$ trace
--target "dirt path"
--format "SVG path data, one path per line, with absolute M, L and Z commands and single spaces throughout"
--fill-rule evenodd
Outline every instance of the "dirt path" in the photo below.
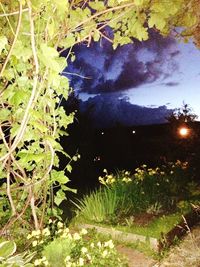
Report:
M 156 262 L 152 258 L 148 257 L 144 254 L 143 253 L 138 251 L 134 249 L 129 248 L 118 244 L 117 249 L 121 254 L 125 255 L 128 260 L 129 266 L 130 267 L 150 267 L 154 266 Z
M 117 246 L 118 251 L 124 255 L 128 258 L 129 267 L 200 267 L 200 225 L 198 225 L 184 238 L 178 246 L 174 247 L 171 248 L 169 255 L 160 262 L 157 262 L 151 258 L 136 250 L 121 245 Z

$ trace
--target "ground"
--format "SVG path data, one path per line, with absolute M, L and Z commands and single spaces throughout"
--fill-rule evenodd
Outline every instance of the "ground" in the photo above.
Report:
M 144 255 L 144 254 L 133 249 L 122 246 L 118 246 L 117 248 L 119 252 L 123 254 L 128 258 L 129 266 L 130 267 L 200 267 L 200 224 L 193 229 L 192 230 L 188 229 L 188 235 L 176 246 L 171 248 L 167 257 L 164 258 L 161 262 L 157 262 L 151 258 Z

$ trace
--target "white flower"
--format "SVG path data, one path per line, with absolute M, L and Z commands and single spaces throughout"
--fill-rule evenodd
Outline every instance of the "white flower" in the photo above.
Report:
M 69 261 L 71 258 L 69 255 L 65 258 L 65 261 Z
M 85 229 L 82 229 L 80 233 L 81 235 L 85 235 L 89 232 Z
M 50 232 L 48 228 L 44 228 L 42 231 L 42 234 L 46 236 L 49 236 L 50 234 Z
M 102 246 L 101 242 L 99 241 L 97 244 L 97 245 L 100 249 Z
M 27 239 L 31 239 L 32 237 L 32 235 L 30 234 L 28 234 Z
M 40 259 L 36 259 L 34 262 L 35 267 L 36 266 L 39 266 L 41 264 L 42 260 Z
M 81 236 L 77 233 L 76 233 L 73 235 L 73 239 L 76 240 L 80 240 L 81 238 Z
M 84 259 L 83 258 L 79 258 L 79 266 L 83 266 L 84 264 Z
M 93 241 L 90 245 L 91 248 L 94 248 L 94 244 Z
M 89 250 L 85 247 L 82 247 L 81 250 L 82 253 L 85 253 Z
M 40 235 L 41 231 L 39 230 L 36 230 L 32 231 L 32 236 L 36 236 L 36 237 Z
M 108 247 L 112 249 L 113 247 L 114 249 L 114 245 L 112 240 L 110 240 L 104 243 L 105 248 L 106 247 Z
M 103 259 L 104 258 L 108 255 L 108 251 L 106 250 L 104 250 L 102 254 Z
M 32 246 L 34 247 L 37 246 L 38 243 L 36 239 L 35 241 L 32 242 Z
M 87 257 L 90 262 L 91 260 L 91 256 L 88 254 L 86 254 Z
M 63 227 L 63 223 L 59 221 L 57 224 L 58 229 L 59 228 L 62 228 Z

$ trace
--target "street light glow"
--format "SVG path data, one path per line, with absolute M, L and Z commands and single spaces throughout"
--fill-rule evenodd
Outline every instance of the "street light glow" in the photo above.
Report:
M 189 129 L 186 127 L 183 127 L 179 128 L 179 134 L 183 137 L 187 137 L 189 134 Z

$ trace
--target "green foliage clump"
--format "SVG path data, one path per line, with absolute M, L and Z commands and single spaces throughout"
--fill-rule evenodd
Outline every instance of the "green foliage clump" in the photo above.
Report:
M 177 160 L 175 163 L 170 162 L 160 167 L 154 168 L 148 168 L 145 164 L 135 170 L 134 175 L 127 171 L 119 171 L 115 174 L 110 174 L 104 169 L 105 176 L 99 178 L 100 183 L 104 186 L 84 197 L 79 203 L 75 203 L 79 210 L 77 213 L 80 218 L 82 217 L 88 221 L 110 223 L 116 223 L 128 221 L 130 217 L 142 213 L 150 214 L 155 216 L 172 212 L 181 211 L 189 211 L 191 206 L 189 201 L 196 203 L 196 201 L 199 196 L 199 190 L 196 183 L 190 183 L 190 173 L 188 170 L 188 163 Z M 187 204 L 181 204 L 187 202 Z
M 41 231 L 34 231 L 27 237 L 32 247 L 32 251 L 37 252 L 37 254 L 34 260 L 34 266 L 38 266 L 45 267 L 43 266 L 55 267 L 53 266 L 63 267 L 92 266 L 103 266 L 101 267 L 107 266 L 126 267 L 127 265 L 125 260 L 119 256 L 114 245 L 112 240 L 102 241 L 96 240 L 94 236 L 89 235 L 86 229 L 83 229 L 79 232 L 73 232 L 73 233 L 60 222 L 53 222 L 54 226 L 56 225 L 55 230 L 54 228 L 52 233 L 52 227 L 47 227 Z
M 15 254 L 17 247 L 15 242 L 13 241 L 1 241 L 0 244 L 0 266 L 5 267 L 31 267 L 35 266 L 31 263 L 30 263 L 35 254 L 35 253 L 26 252 L 19 254 Z

